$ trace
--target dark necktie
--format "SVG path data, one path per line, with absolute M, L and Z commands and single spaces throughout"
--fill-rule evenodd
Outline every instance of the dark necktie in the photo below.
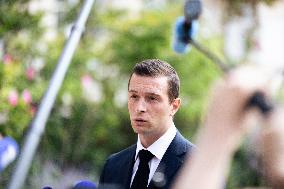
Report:
M 148 164 L 151 159 L 152 159 L 154 155 L 150 152 L 146 150 L 140 150 L 138 155 L 140 160 L 140 162 L 134 178 L 131 187 L 131 189 L 146 189 L 147 187 L 149 177 L 150 169 Z

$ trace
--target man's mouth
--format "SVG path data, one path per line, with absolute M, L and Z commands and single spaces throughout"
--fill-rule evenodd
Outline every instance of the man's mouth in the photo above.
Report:
M 142 119 L 135 119 L 135 121 L 140 122 L 146 122 L 146 120 Z
M 137 122 L 142 123 L 147 121 L 143 119 L 138 119 L 140 118 L 136 119 L 135 118 L 135 122 Z

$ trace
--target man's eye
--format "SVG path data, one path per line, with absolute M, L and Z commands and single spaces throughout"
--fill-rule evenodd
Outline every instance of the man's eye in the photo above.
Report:
M 131 95 L 130 98 L 134 98 L 135 99 L 139 97 L 136 95 Z
M 150 97 L 148 98 L 152 101 L 157 100 L 157 98 L 155 97 Z

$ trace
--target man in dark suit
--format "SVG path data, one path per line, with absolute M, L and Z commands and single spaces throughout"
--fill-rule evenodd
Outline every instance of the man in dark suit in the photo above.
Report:
M 100 179 L 99 185 L 99 189 L 107 189 L 114 188 L 118 189 L 159 188 L 167 189 L 171 186 L 186 156 L 195 146 L 185 139 L 177 130 L 174 124 L 173 119 L 180 106 L 181 102 L 179 95 L 180 82 L 177 74 L 173 67 L 163 61 L 156 59 L 149 59 L 136 64 L 130 77 L 128 85 L 128 108 L 132 127 L 134 132 L 138 134 L 137 144 L 130 146 L 130 147 L 110 156 L 105 163 Z

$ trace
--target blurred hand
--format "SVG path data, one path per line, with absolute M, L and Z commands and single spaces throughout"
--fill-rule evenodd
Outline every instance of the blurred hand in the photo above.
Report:
M 249 118 L 257 119 L 263 117 L 255 107 L 248 107 L 247 104 L 255 92 L 260 92 L 268 97 L 267 86 L 269 83 L 269 76 L 265 71 L 260 68 L 252 66 L 245 66 L 233 70 L 215 84 L 209 100 L 209 105 L 206 114 L 204 125 L 199 131 L 197 138 L 197 151 L 190 156 L 184 166 L 180 176 L 177 180 L 176 185 L 172 188 L 179 189 L 185 189 L 189 188 L 196 189 L 204 188 L 209 189 L 218 189 L 223 188 L 226 181 L 228 167 L 236 149 L 237 149 L 243 136 L 251 126 L 251 122 Z
M 261 132 L 260 144 L 259 146 L 263 162 L 263 166 L 264 175 L 270 185 L 274 188 L 284 188 L 284 118 L 283 120 L 284 114 L 284 107 L 281 107 L 273 112 L 267 121 L 267 124 L 262 133 Z
M 250 124 L 252 120 L 257 121 L 262 116 L 259 111 L 259 110 L 254 107 L 247 107 L 248 102 L 256 92 L 262 92 L 268 99 L 269 93 L 267 90 L 269 83 L 269 75 L 265 71 L 258 67 L 252 66 L 244 66 L 232 71 L 221 80 L 217 82 L 213 89 L 205 119 L 205 126 L 202 131 L 207 138 L 211 138 L 214 137 L 214 141 L 216 141 L 217 145 L 228 145 L 227 148 L 233 151 L 237 148 L 241 140 L 241 138 L 254 124 Z

